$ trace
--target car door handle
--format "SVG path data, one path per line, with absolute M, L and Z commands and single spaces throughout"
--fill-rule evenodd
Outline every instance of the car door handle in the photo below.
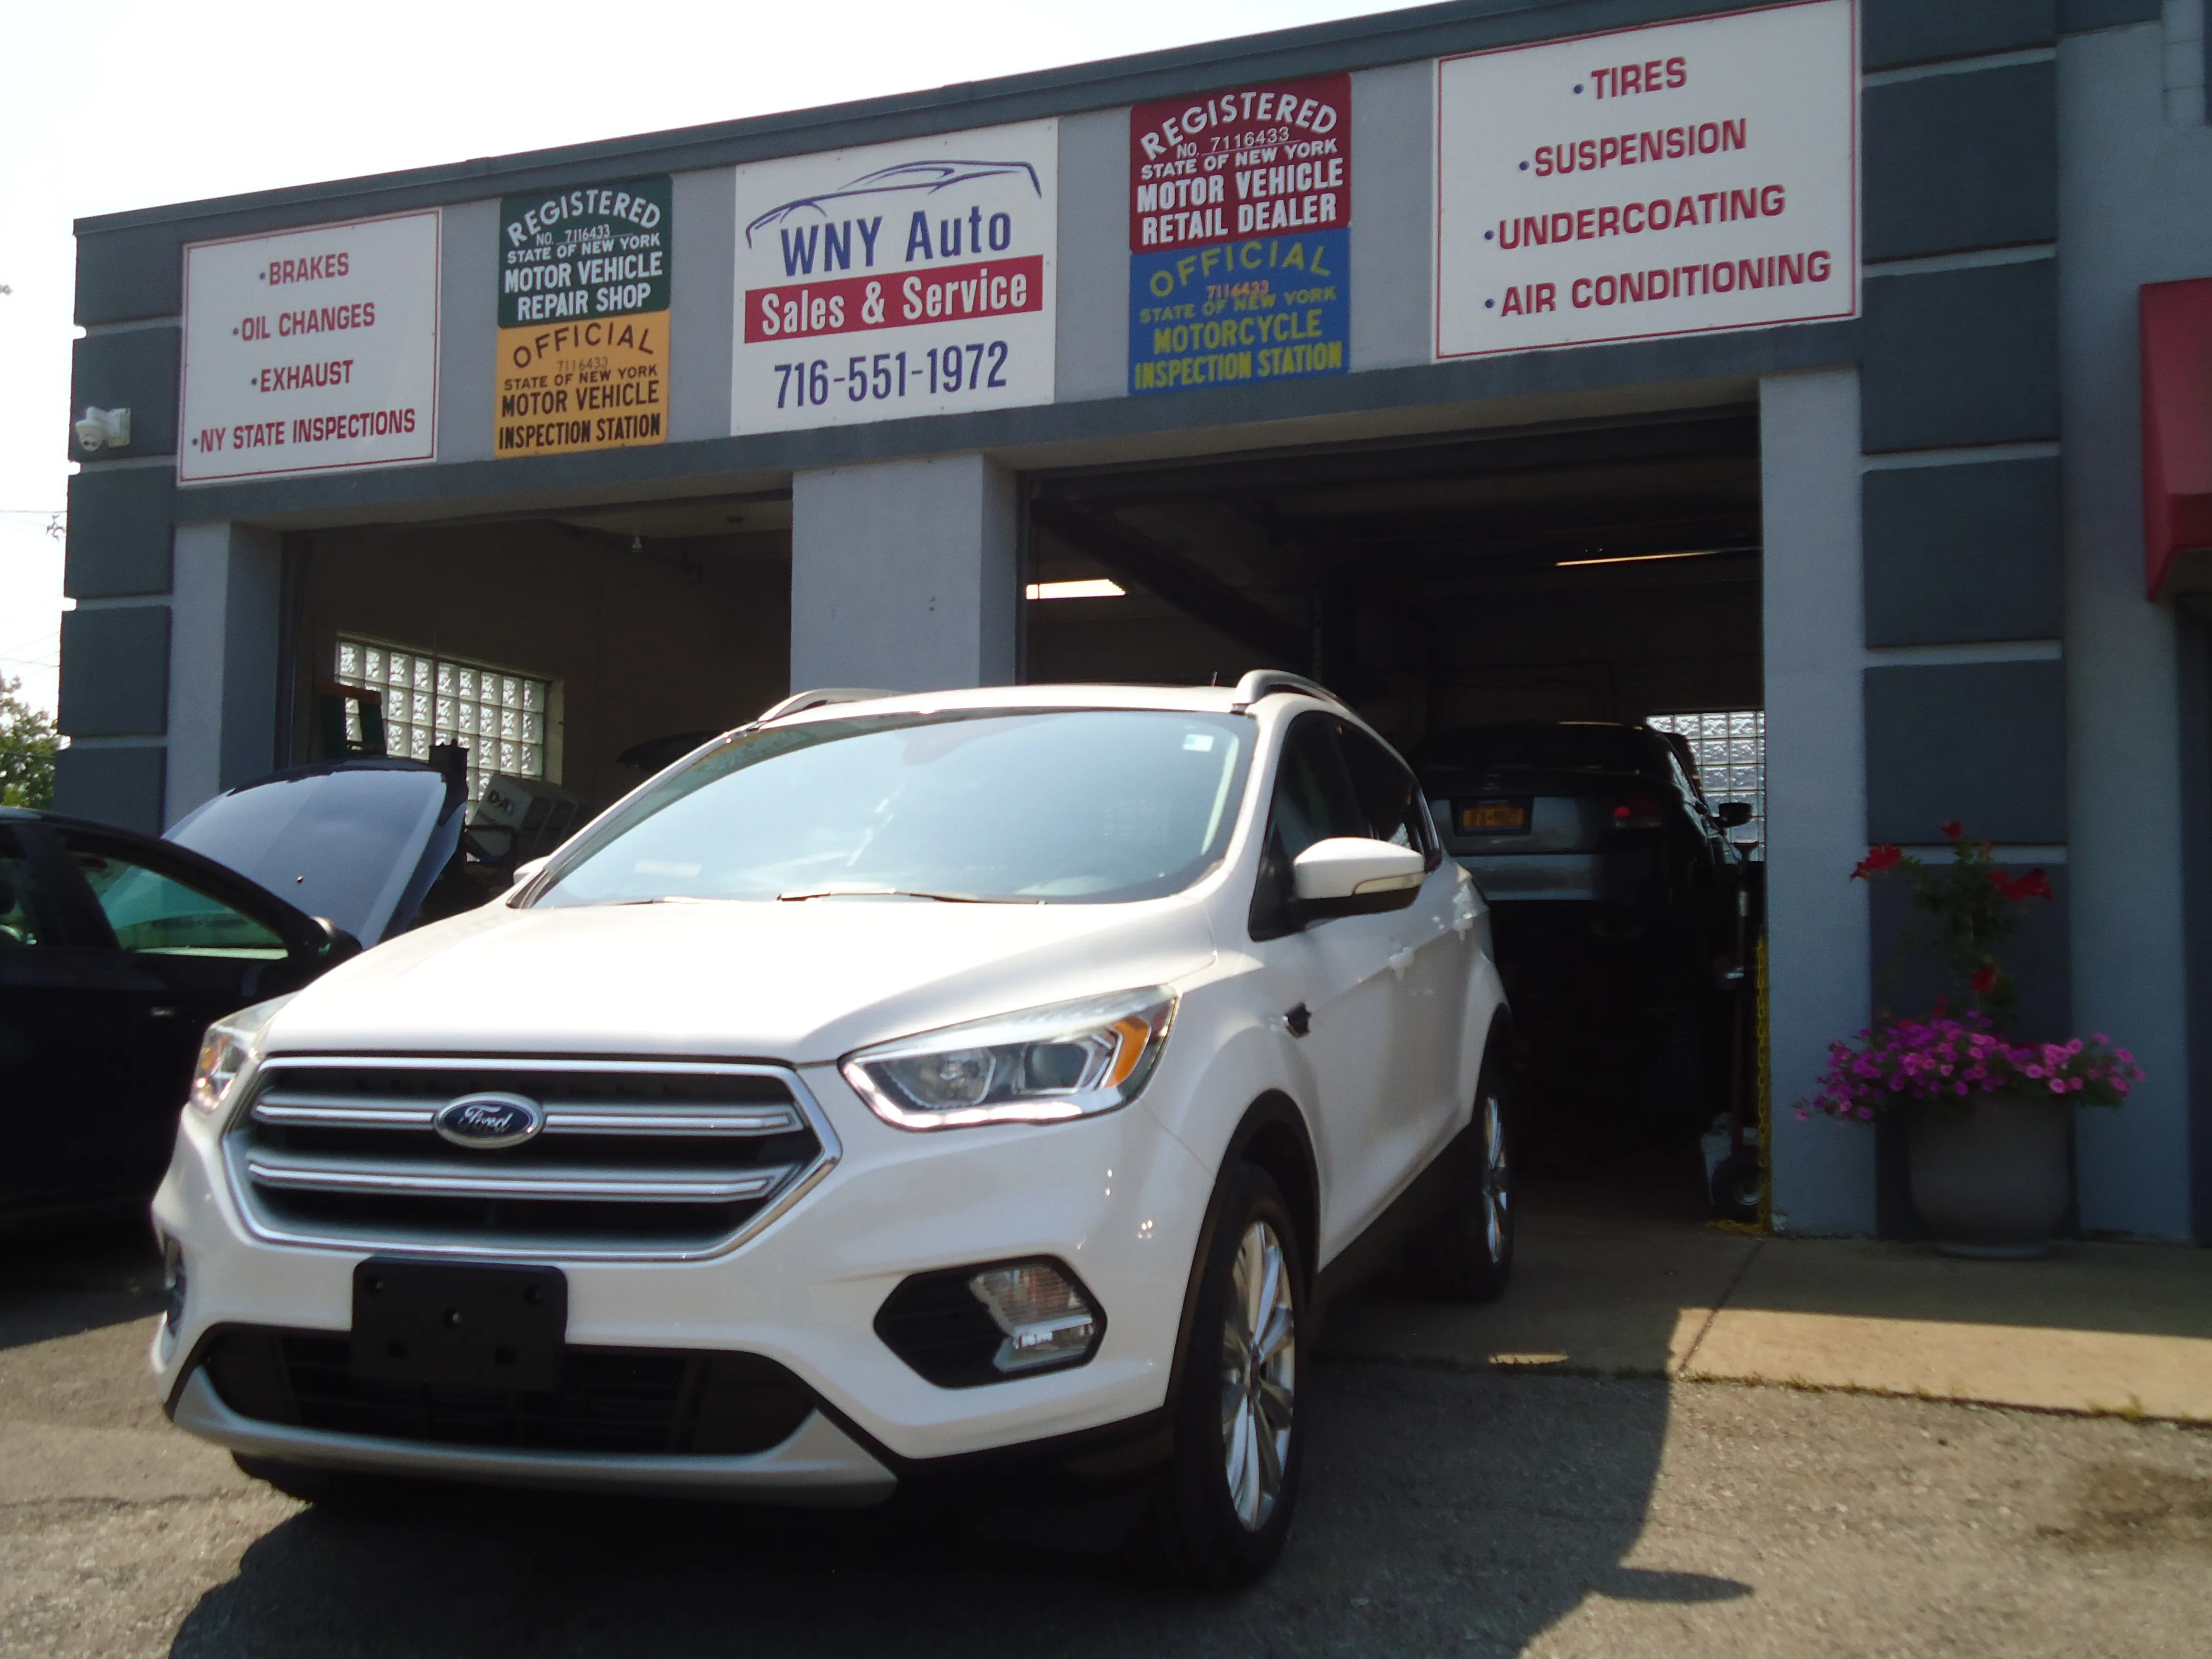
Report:
M 1387 965 L 1401 981 L 1415 962 L 1415 952 L 1413 948 L 1401 946 L 1387 960 Z

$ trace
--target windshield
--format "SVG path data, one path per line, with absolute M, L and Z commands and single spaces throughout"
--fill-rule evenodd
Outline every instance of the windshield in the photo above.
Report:
M 647 788 L 555 860 L 533 906 L 688 900 L 792 901 L 885 892 L 958 901 L 1114 902 L 1158 896 L 1185 888 L 1221 859 L 1237 813 L 1254 729 L 1247 717 L 1137 710 L 1073 709 L 834 719 L 735 736 Z
M 1481 772 L 1515 769 L 1630 773 L 1664 767 L 1649 732 L 1635 728 L 1599 724 L 1560 723 L 1479 727 L 1448 733 L 1423 744 L 1415 757 L 1416 769 L 1430 781 Z

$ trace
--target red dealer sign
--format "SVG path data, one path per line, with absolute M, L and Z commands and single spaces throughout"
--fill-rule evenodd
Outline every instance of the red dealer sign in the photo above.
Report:
M 1191 100 L 1164 100 L 1135 106 L 1131 112 L 1131 251 L 1141 252 L 1246 238 L 1340 229 L 1351 216 L 1350 75 L 1334 74 L 1224 91 Z
M 2184 553 L 2212 551 L 2212 278 L 2145 285 L 2140 294 L 2147 592 L 2154 600 L 2181 586 L 2212 586 L 2204 571 L 2176 569 Z

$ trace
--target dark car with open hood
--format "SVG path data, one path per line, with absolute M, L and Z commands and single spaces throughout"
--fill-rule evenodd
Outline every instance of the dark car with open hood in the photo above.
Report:
M 456 851 L 465 803 L 444 774 L 413 762 L 370 758 L 296 768 L 222 793 L 185 816 L 161 838 L 50 813 L 0 808 L 0 1101 L 10 1155 L 0 1163 L 0 1224 L 144 1205 L 169 1162 L 179 1110 L 206 1027 L 236 1009 L 295 990 L 363 948 L 414 925 Z

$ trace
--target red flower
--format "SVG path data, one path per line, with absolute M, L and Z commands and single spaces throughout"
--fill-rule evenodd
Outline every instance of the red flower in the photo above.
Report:
M 2051 898 L 2051 894 L 2045 871 L 2039 866 L 2016 879 L 2000 868 L 1989 872 L 1991 883 L 2006 900 L 2016 902 L 2033 897 Z
M 1952 820 L 1945 822 L 1939 826 L 1940 832 L 1946 840 L 1955 841 L 1963 836 L 1963 826 L 1960 821 Z
M 1973 973 L 1970 982 L 1974 992 L 1978 995 L 1987 995 L 1996 988 L 1999 975 L 1999 969 L 1994 963 L 1986 963 Z
M 1893 845 L 1884 844 L 1872 848 L 1867 857 L 1857 865 L 1851 873 L 1851 879 L 1863 878 L 1887 871 L 1898 864 L 1903 856 L 1901 848 Z

